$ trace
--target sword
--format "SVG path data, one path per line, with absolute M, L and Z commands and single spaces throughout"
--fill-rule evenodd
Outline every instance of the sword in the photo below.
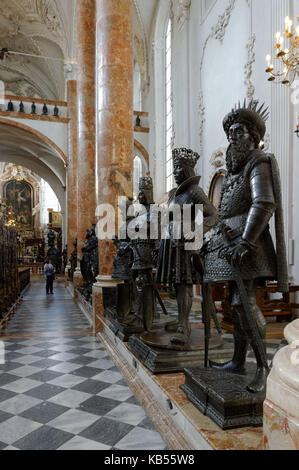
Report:
M 211 317 L 215 324 L 217 330 L 220 335 L 222 334 L 222 329 L 220 325 L 212 299 L 211 285 L 208 283 L 202 282 L 202 319 L 204 326 L 204 365 L 206 369 L 208 366 L 208 359 L 209 345 L 211 334 Z M 200 255 L 193 258 L 193 264 L 196 270 L 203 276 L 204 270 L 204 265 L 202 257 Z
M 154 291 L 156 295 L 158 301 L 163 311 L 164 315 L 168 315 L 168 313 L 163 302 L 158 290 L 158 289 L 154 281 L 153 280 L 153 285 Z
M 208 369 L 208 361 L 209 345 L 211 333 L 211 315 L 209 298 L 210 292 L 211 289 L 209 284 L 203 282 L 202 287 L 202 298 L 203 296 L 202 305 L 202 320 L 204 324 L 204 367 Z
M 252 335 L 257 341 L 257 346 L 260 354 L 264 359 L 267 364 L 267 359 L 265 350 L 263 342 L 254 317 L 252 311 L 250 303 L 244 282 L 242 278 L 240 269 L 238 266 L 231 264 L 233 275 L 234 273 L 234 279 L 238 288 L 240 295 L 241 300 L 246 314 L 246 318 L 247 324 L 250 330 Z M 227 233 L 227 228 L 224 224 L 220 224 L 220 229 L 227 244 L 227 248 L 234 246 Z

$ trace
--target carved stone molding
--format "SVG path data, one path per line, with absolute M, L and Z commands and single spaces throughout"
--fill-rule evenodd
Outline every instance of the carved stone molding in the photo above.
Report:
M 0 18 L 2 27 L 0 34 L 0 39 L 5 37 L 5 46 L 10 50 L 51 57 L 70 57 L 70 32 L 66 22 L 68 13 L 72 15 L 73 6 L 69 3 L 68 11 L 56 0 L 1 0 Z M 2 76 L 3 64 L 20 74 L 18 78 L 34 82 L 34 88 L 42 87 L 45 91 L 45 98 L 64 99 L 64 87 L 63 66 L 59 67 L 52 60 L 44 59 L 38 62 L 34 58 L 12 55 L 0 66 L 0 79 L 4 80 Z
M 205 109 L 203 96 L 203 92 L 201 91 L 200 91 L 198 99 L 199 103 L 198 107 L 199 117 L 199 125 L 200 123 L 199 130 L 199 134 L 200 138 L 201 146 L 203 145 L 203 133 L 205 121 Z
M 234 9 L 236 5 L 236 0 L 230 0 L 228 5 L 223 14 L 218 16 L 218 22 L 212 27 L 210 32 L 204 43 L 200 67 L 200 87 L 202 82 L 202 72 L 206 49 L 210 40 L 213 39 L 218 40 L 222 45 L 224 40 L 225 34 L 231 18 Z M 248 51 L 248 60 L 245 66 L 245 83 L 247 87 L 247 97 L 250 99 L 254 98 L 255 88 L 251 81 L 253 65 L 255 61 L 255 54 L 254 49 L 256 41 L 256 37 L 254 33 L 250 38 L 246 47 Z M 205 120 L 205 110 L 203 92 L 201 87 L 198 97 L 199 103 L 198 108 L 200 117 L 199 124 L 199 132 L 201 147 L 203 146 L 203 135 Z M 249 8 L 252 6 L 251 0 L 245 0 Z
M 215 168 L 213 169 L 217 170 L 226 166 L 226 153 L 227 149 L 224 147 L 222 147 L 218 149 L 212 154 L 211 160 L 210 158 L 210 164 Z
M 178 6 L 177 9 L 177 22 L 179 26 L 179 30 L 181 30 L 183 27 L 186 21 L 189 20 L 190 16 L 190 12 L 191 2 L 193 0 L 179 0 Z
M 230 21 L 231 16 L 236 4 L 236 0 L 230 0 L 229 4 L 222 15 L 219 15 L 217 24 L 212 27 L 210 32 L 204 43 L 201 60 L 200 67 L 200 87 L 202 82 L 202 70 L 206 51 L 209 41 L 213 38 L 220 41 L 221 45 L 224 39 L 225 33 Z M 201 147 L 202 149 L 203 143 L 203 133 L 205 121 L 205 110 L 203 93 L 201 88 L 198 96 L 199 102 L 199 107 L 198 105 L 200 119 L 199 126 L 199 132 Z
M 224 38 L 226 30 L 227 27 L 230 21 L 231 15 L 234 9 L 236 2 L 236 0 L 230 0 L 230 2 L 228 6 L 223 14 L 219 16 L 217 24 L 213 27 L 212 28 L 211 33 L 211 37 L 212 37 L 218 40 L 222 43 L 223 43 Z
M 255 91 L 255 88 L 251 80 L 253 68 L 253 65 L 255 61 L 255 54 L 254 49 L 256 41 L 256 36 L 254 33 L 249 40 L 249 41 L 246 46 L 248 53 L 248 59 L 244 69 L 245 69 L 245 84 L 247 88 L 247 90 L 246 94 L 248 99 L 251 100 L 253 99 Z
M 263 149 L 266 153 L 270 148 L 270 134 L 268 133 L 266 133 L 263 140 L 264 144 L 263 147 Z
M 142 89 L 143 93 L 147 94 L 149 90 L 150 79 L 149 76 L 149 60 L 148 47 L 145 30 L 142 18 L 138 4 L 136 0 L 134 0 L 134 5 L 138 22 L 138 29 L 139 31 L 135 34 L 134 39 L 134 48 L 135 58 L 137 61 L 141 75 L 142 85 Z
M 72 80 L 77 80 L 77 68 L 76 64 L 65 63 L 64 66 L 64 74 L 65 78 L 67 81 Z

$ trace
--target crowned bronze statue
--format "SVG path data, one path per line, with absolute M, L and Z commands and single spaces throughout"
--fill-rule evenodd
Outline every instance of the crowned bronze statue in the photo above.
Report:
M 274 155 L 265 153 L 258 147 L 266 132 L 265 122 L 268 116 L 266 108 L 258 106 L 258 102 L 252 101 L 247 105 L 245 101 L 243 106 L 239 105 L 224 118 L 223 126 L 229 142 L 226 159 L 228 173 L 223 184 L 219 214 L 219 223 L 215 229 L 214 235 L 205 248 L 205 282 L 229 281 L 233 314 L 234 338 L 234 355 L 232 360 L 224 364 L 217 364 L 210 362 L 211 368 L 244 375 L 247 350 L 250 343 L 256 358 L 257 366 L 255 377 L 247 386 L 247 391 L 254 392 L 264 392 L 269 369 L 264 341 L 266 323 L 263 315 L 256 303 L 256 287 L 267 280 L 278 280 L 278 291 L 284 292 L 288 291 L 288 280 L 281 197 L 279 169 Z M 276 252 L 270 235 L 269 222 L 273 214 L 275 214 L 276 244 Z
M 154 262 L 153 253 L 156 246 L 156 241 L 150 237 L 151 207 L 154 203 L 153 194 L 153 183 L 151 177 L 142 177 L 139 182 L 139 191 L 138 198 L 139 204 L 143 206 L 143 209 L 135 219 L 135 229 L 141 233 L 145 234 L 145 237 L 137 237 L 131 241 L 133 256 L 132 272 L 137 286 L 137 300 L 138 306 L 137 317 L 143 321 L 144 328 L 147 330 L 151 329 L 156 312 L 156 301 L 153 278 L 152 272 L 154 267 Z
M 193 291 L 193 285 L 202 283 L 202 273 L 198 266 L 199 248 L 191 250 L 186 250 L 186 243 L 191 240 L 187 240 L 182 229 L 180 239 L 174 238 L 174 230 L 171 210 L 174 205 L 179 206 L 183 221 L 183 216 L 184 206 L 189 205 L 191 209 L 191 228 L 194 232 L 195 226 L 195 221 L 199 205 L 203 206 L 203 232 L 205 233 L 211 229 L 217 222 L 217 214 L 216 210 L 202 189 L 199 185 L 200 177 L 195 175 L 195 167 L 199 158 L 198 154 L 190 149 L 182 148 L 173 150 L 172 154 L 174 171 L 174 178 L 178 186 L 170 192 L 168 204 L 170 214 L 169 231 L 169 238 L 161 241 L 156 281 L 161 284 L 167 284 L 175 286 L 178 310 L 178 326 L 176 331 L 171 337 L 170 341 L 173 346 L 183 347 L 188 345 L 191 331 L 189 320 L 189 315 L 192 307 Z
M 117 285 L 117 294 L 116 317 L 120 323 L 127 321 L 131 323 L 130 314 L 134 315 L 135 311 L 133 306 L 135 298 L 135 283 L 133 279 L 132 267 L 133 259 L 133 254 L 130 240 L 127 234 L 127 230 L 128 224 L 132 221 L 134 217 L 128 214 L 128 210 L 133 202 L 133 198 L 129 198 L 121 202 L 119 209 L 121 213 L 124 225 L 121 230 L 125 229 L 126 237 L 120 240 L 116 237 L 114 241 L 117 248 L 116 256 L 113 265 L 114 267 L 112 275 L 113 279 L 124 281 L 124 284 Z

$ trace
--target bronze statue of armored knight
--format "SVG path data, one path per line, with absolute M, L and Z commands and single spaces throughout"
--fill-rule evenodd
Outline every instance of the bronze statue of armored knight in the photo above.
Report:
M 127 234 L 127 230 L 128 224 L 135 218 L 127 213 L 133 202 L 133 198 L 128 198 L 119 205 L 119 209 L 121 213 L 124 224 L 120 231 L 122 232 L 124 228 L 126 232 L 126 237 L 120 240 L 116 237 L 114 242 L 117 248 L 116 255 L 113 265 L 114 267 L 112 275 L 113 279 L 124 281 L 124 284 L 117 285 L 116 314 L 117 320 L 121 323 L 126 322 L 130 323 L 135 320 L 134 316 L 135 310 L 134 306 L 136 295 L 136 290 L 132 270 L 131 270 L 133 262 L 133 254 L 130 240 Z
M 210 363 L 211 368 L 245 375 L 246 354 L 250 343 L 256 358 L 257 366 L 256 374 L 251 382 L 247 386 L 247 390 L 253 393 L 264 392 L 269 368 L 264 342 L 266 325 L 264 317 L 256 303 L 256 287 L 267 280 L 278 280 L 278 291 L 285 293 L 288 289 L 288 278 L 283 223 L 279 169 L 274 155 L 264 153 L 259 147 L 266 130 L 265 122 L 268 116 L 265 106 L 258 107 L 258 101 L 253 101 L 246 105 L 246 99 L 244 105 L 236 107 L 224 118 L 223 126 L 229 142 L 226 158 L 228 173 L 224 181 L 219 212 L 219 222 L 210 240 L 204 248 L 205 260 L 205 282 L 230 281 L 231 302 L 233 309 L 234 341 L 234 354 L 232 360 L 224 364 Z M 269 228 L 269 221 L 275 213 L 276 251 L 275 251 Z
M 190 149 L 182 148 L 172 150 L 172 154 L 174 170 L 174 177 L 178 187 L 170 191 L 168 204 L 169 210 L 169 237 L 161 241 L 158 263 L 156 282 L 162 284 L 167 284 L 175 286 L 178 310 L 178 324 L 177 329 L 171 337 L 170 342 L 174 347 L 183 347 L 188 345 L 191 331 L 189 320 L 189 315 L 192 307 L 193 291 L 193 285 L 202 283 L 202 273 L 197 265 L 197 261 L 199 254 L 199 250 L 186 250 L 186 238 L 181 230 L 181 238 L 174 237 L 173 215 L 171 210 L 174 205 L 179 206 L 183 221 L 183 215 L 184 205 L 189 205 L 191 208 L 191 227 L 194 229 L 197 212 L 197 205 L 203 205 L 203 232 L 205 233 L 215 226 L 217 219 L 217 214 L 216 210 L 205 194 L 203 190 L 199 185 L 200 177 L 195 175 L 195 167 L 200 156 Z
M 138 198 L 139 204 L 143 206 L 143 209 L 135 219 L 134 224 L 135 229 L 140 235 L 131 240 L 131 244 L 133 255 L 133 262 L 132 267 L 133 277 L 136 283 L 137 293 L 137 316 L 143 323 L 145 330 L 150 331 L 156 314 L 156 299 L 154 287 L 154 282 L 152 273 L 154 266 L 154 260 L 153 255 L 156 245 L 156 240 L 150 238 L 151 207 L 154 203 L 153 194 L 153 183 L 151 177 L 142 177 L 139 182 L 139 191 Z

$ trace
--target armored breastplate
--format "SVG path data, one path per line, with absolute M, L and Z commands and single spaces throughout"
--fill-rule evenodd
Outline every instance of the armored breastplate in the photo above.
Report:
M 143 213 L 136 217 L 135 222 L 135 228 L 138 233 L 139 230 L 140 238 L 138 235 L 135 239 L 131 240 L 131 243 L 133 255 L 133 261 L 132 270 L 140 270 L 149 269 L 154 266 L 153 260 L 152 253 L 155 247 L 155 240 L 150 240 L 150 214 L 148 211 L 147 213 Z
M 235 175 L 231 175 L 227 176 L 223 184 L 220 207 L 219 208 L 219 216 L 220 220 L 232 218 L 241 214 L 248 213 L 251 205 L 251 195 L 249 178 L 245 174 L 245 167 L 239 174 Z

